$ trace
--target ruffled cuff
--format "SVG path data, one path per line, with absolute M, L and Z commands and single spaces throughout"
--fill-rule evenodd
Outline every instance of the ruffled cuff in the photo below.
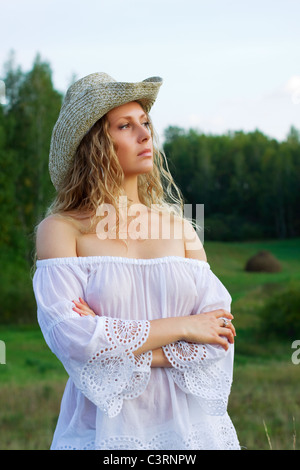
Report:
M 105 335 L 107 340 L 108 346 L 101 349 L 91 357 L 82 369 L 80 381 L 81 383 L 81 391 L 103 411 L 110 417 L 116 416 L 121 410 L 124 399 L 132 399 L 140 395 L 145 389 L 150 379 L 152 355 L 151 351 L 135 356 L 132 352 L 139 348 L 148 338 L 150 327 L 149 321 L 141 321 L 125 320 L 105 318 Z
M 177 341 L 179 342 L 168 344 L 162 348 L 165 355 L 173 367 L 180 370 L 186 370 L 192 366 L 190 365 L 203 361 L 206 357 L 206 349 L 205 345 L 190 343 L 183 341 Z
M 174 381 L 186 394 L 190 394 L 194 396 L 206 414 L 217 416 L 221 416 L 226 413 L 232 380 L 232 363 L 231 346 L 226 353 L 219 348 L 209 345 L 195 344 L 182 341 L 162 347 L 167 358 L 173 367 L 170 371 Z

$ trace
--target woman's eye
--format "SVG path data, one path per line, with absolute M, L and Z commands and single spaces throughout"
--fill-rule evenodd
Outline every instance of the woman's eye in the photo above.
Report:
M 126 123 L 119 126 L 120 131 L 121 130 L 126 129 L 130 127 L 130 123 Z M 141 124 L 146 127 L 148 129 L 150 129 L 150 122 L 148 121 L 145 122 Z

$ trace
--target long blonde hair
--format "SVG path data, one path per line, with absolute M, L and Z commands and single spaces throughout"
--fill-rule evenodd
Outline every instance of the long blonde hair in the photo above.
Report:
M 72 166 L 58 191 L 54 200 L 48 209 L 46 215 L 56 214 L 66 217 L 76 218 L 83 214 L 89 214 L 91 223 L 88 229 L 82 227 L 82 231 L 93 231 L 98 220 L 97 209 L 102 204 L 110 204 L 114 206 L 119 221 L 119 210 L 118 201 L 120 197 L 125 195 L 122 185 L 124 174 L 117 157 L 112 139 L 109 133 L 109 123 L 106 115 L 98 120 L 82 140 L 76 152 Z M 150 208 L 153 204 L 163 212 L 173 213 L 181 217 L 183 216 L 183 198 L 181 192 L 175 183 L 168 167 L 167 159 L 159 144 L 157 135 L 149 117 L 149 125 L 153 142 L 153 169 L 149 172 L 138 176 L 138 193 L 141 203 Z

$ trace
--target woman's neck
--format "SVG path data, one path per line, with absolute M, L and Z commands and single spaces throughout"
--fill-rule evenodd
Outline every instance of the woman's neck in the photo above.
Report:
M 137 176 L 135 175 L 131 177 L 125 177 L 123 185 L 125 194 L 130 202 L 134 203 L 135 204 L 141 204 L 141 202 L 139 198 L 138 189 L 138 185 Z

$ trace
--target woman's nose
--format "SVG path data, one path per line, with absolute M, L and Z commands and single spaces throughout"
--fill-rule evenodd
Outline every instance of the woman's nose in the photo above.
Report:
M 149 129 L 144 126 L 140 126 L 138 138 L 141 142 L 149 140 L 151 136 L 150 131 Z

